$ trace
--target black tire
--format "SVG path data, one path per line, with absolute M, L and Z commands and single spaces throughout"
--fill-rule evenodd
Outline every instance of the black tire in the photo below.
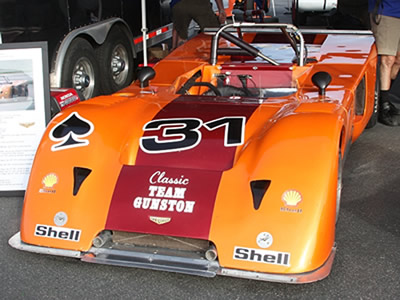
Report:
M 61 87 L 71 87 L 77 90 L 82 100 L 85 100 L 93 97 L 99 95 L 99 69 L 94 50 L 91 44 L 85 39 L 79 37 L 73 40 L 66 53 L 62 69 L 61 82 Z
M 104 43 L 96 49 L 96 54 L 97 58 L 100 63 L 100 70 L 102 75 L 101 82 L 101 92 L 104 94 L 111 94 L 131 84 L 134 78 L 134 61 L 130 39 L 128 36 L 120 26 L 116 25 L 110 31 Z
M 292 3 L 291 13 L 292 13 L 292 24 L 298 27 L 306 24 L 307 19 L 307 15 L 304 13 L 300 13 L 298 9 L 298 0 L 293 0 Z
M 379 64 L 377 67 L 377 72 L 375 85 L 374 98 L 374 105 L 373 112 L 366 126 L 366 130 L 367 129 L 373 128 L 376 125 L 378 120 L 379 100 L 380 83 L 379 80 Z
M 343 177 L 343 172 L 344 162 L 342 158 L 341 150 L 339 150 L 338 157 L 338 171 L 337 186 L 336 205 L 336 218 L 335 223 L 337 223 L 339 217 L 341 198 L 343 185 L 342 181 Z

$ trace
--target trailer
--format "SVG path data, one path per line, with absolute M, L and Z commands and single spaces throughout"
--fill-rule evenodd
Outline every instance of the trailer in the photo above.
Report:
M 134 78 L 135 69 L 143 51 L 142 11 L 141 0 L 122 0 L 118 1 L 100 0 L 0 0 L 0 31 L 3 43 L 41 41 L 47 41 L 48 45 L 50 78 L 50 86 L 54 88 L 61 88 L 72 87 L 77 90 L 81 98 L 86 99 L 102 94 L 110 94 L 123 88 L 130 84 Z M 170 0 L 152 0 L 146 6 L 146 28 L 143 28 L 146 35 L 146 47 L 151 47 L 171 39 L 172 33 L 172 25 L 170 15 Z M 224 6 L 228 12 L 232 12 L 233 0 L 223 0 Z

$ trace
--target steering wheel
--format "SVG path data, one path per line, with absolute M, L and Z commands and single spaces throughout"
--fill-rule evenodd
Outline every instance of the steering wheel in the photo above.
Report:
M 237 87 L 228 85 L 224 86 L 222 86 L 218 88 L 218 92 L 220 93 L 220 96 L 228 96 L 226 97 L 235 96 L 239 96 L 244 97 L 253 96 L 242 88 Z M 216 95 L 213 89 L 210 90 L 202 94 L 204 95 L 208 95 L 208 96 L 212 95 Z
M 216 87 L 212 84 L 208 82 L 186 82 L 188 83 L 186 86 L 186 83 L 184 87 L 180 92 L 181 94 L 185 94 L 191 87 L 196 86 L 203 86 L 207 87 L 217 96 L 221 96 L 221 94 L 217 87 Z M 210 92 L 208 91 L 203 94 Z

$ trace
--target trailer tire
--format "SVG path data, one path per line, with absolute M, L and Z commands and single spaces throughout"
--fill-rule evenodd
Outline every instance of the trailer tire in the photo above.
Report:
M 104 94 L 111 94 L 131 84 L 134 78 L 134 61 L 131 43 L 129 37 L 120 26 L 114 26 L 109 32 L 105 42 L 96 49 L 97 60 L 102 63 L 100 66 L 100 70 L 102 75 L 101 80 L 101 92 Z
M 83 38 L 78 37 L 72 41 L 66 53 L 63 65 L 61 79 L 61 87 L 71 87 L 77 90 L 81 99 L 85 100 L 93 97 L 99 95 L 99 69 L 94 50 L 91 44 Z

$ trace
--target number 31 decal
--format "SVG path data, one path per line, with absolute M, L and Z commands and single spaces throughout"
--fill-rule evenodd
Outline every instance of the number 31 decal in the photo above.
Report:
M 164 119 L 152 120 L 144 125 L 143 130 L 147 132 L 158 130 L 162 130 L 161 135 L 162 139 L 160 139 L 158 135 L 153 135 L 140 138 L 140 146 L 143 151 L 147 153 L 162 153 L 173 152 L 191 149 L 195 147 L 201 142 L 202 136 L 200 128 L 203 127 L 210 131 L 216 130 L 221 127 L 224 127 L 224 147 L 231 147 L 243 144 L 244 136 L 244 130 L 246 118 L 241 116 L 236 117 L 224 117 L 209 121 L 205 123 L 200 119 L 196 118 L 170 119 Z

